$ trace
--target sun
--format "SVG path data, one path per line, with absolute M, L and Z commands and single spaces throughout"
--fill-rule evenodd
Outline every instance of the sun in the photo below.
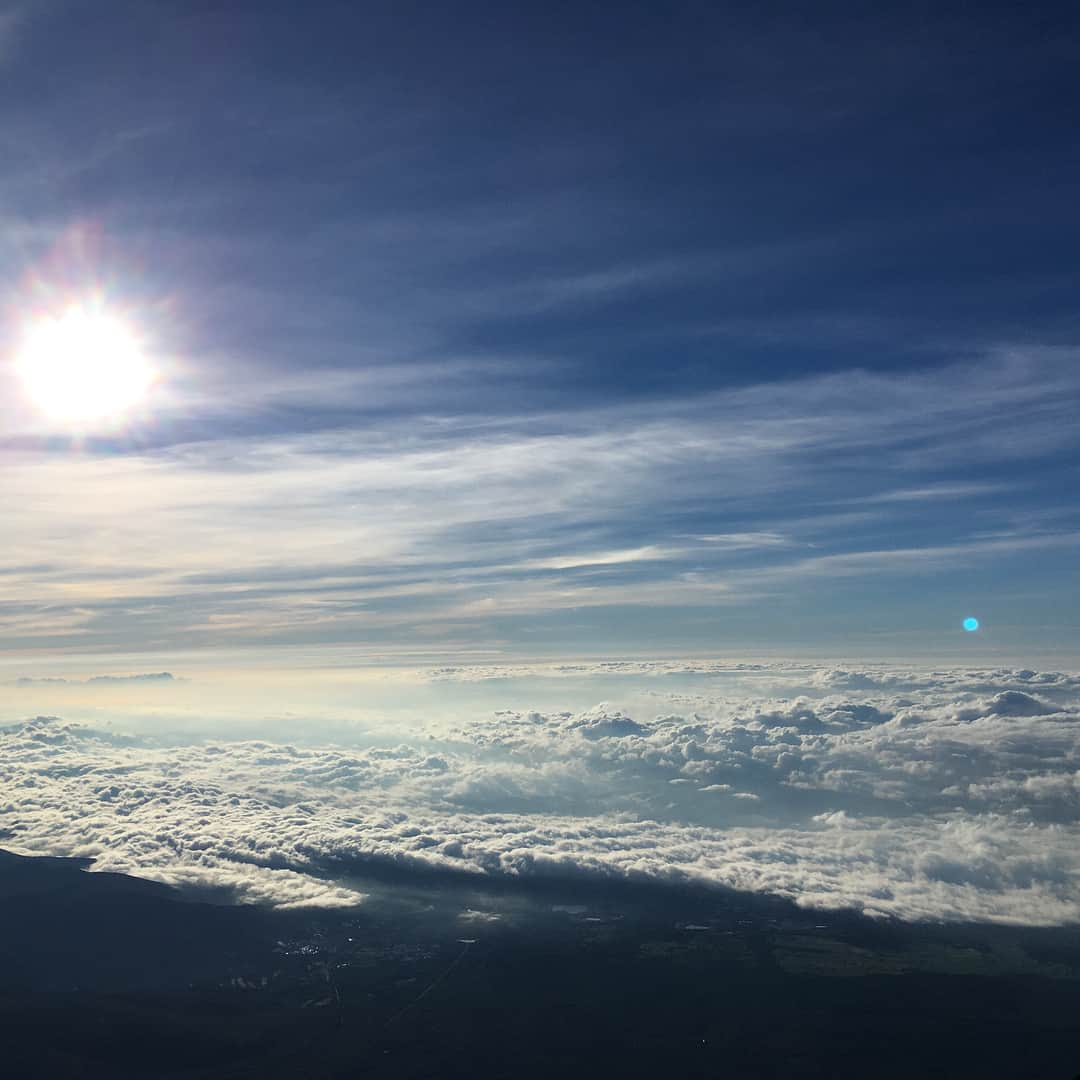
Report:
M 83 306 L 74 306 L 57 315 L 39 318 L 28 327 L 15 365 L 30 400 L 53 421 L 74 426 L 84 426 L 116 421 L 145 398 L 155 380 L 155 373 L 145 357 L 135 333 L 120 320 L 100 310 Z

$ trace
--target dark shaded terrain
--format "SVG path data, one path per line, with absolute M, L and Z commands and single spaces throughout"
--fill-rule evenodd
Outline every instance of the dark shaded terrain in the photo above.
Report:
M 1080 936 L 1074 931 L 1028 931 L 981 927 L 915 927 L 805 911 L 765 898 L 659 889 L 550 883 L 541 888 L 478 888 L 473 881 L 371 877 L 369 901 L 358 910 L 277 912 L 192 902 L 166 887 L 118 875 L 85 873 L 79 860 L 31 859 L 0 852 L 0 1033 L 5 1077 L 311 1078 L 595 1075 L 721 1077 L 1022 1077 L 1070 1080 L 1080 1069 Z

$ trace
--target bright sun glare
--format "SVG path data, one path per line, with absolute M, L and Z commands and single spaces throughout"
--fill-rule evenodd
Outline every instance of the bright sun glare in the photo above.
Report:
M 28 328 L 17 362 L 17 369 L 31 401 L 55 422 L 80 425 L 118 419 L 146 396 L 155 376 L 131 330 L 115 318 L 95 310 L 76 306 L 56 316 L 41 318 Z

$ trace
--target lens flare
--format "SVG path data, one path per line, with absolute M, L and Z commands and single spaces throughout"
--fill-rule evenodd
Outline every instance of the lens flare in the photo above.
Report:
M 969 616 L 963 620 L 963 626 L 964 630 L 970 633 L 978 630 L 980 626 L 980 622 L 977 618 Z
M 16 364 L 17 370 L 30 400 L 52 421 L 76 426 L 115 421 L 144 399 L 155 379 L 155 373 L 147 361 L 132 330 L 117 319 L 101 311 L 76 305 L 58 315 L 39 319 L 28 327 Z

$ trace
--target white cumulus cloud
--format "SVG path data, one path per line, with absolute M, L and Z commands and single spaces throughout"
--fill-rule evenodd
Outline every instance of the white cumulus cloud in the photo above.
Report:
M 810 689 L 790 695 L 686 699 L 653 691 L 664 712 L 633 716 L 603 704 L 579 713 L 506 710 L 464 723 L 431 721 L 398 744 L 300 746 L 264 741 L 183 742 L 106 733 L 48 717 L 0 729 L 0 825 L 18 850 L 94 856 L 97 867 L 228 892 L 241 900 L 285 906 L 355 904 L 363 897 L 343 882 L 370 861 L 513 877 L 588 876 L 715 885 L 783 895 L 811 908 L 851 907 L 877 916 L 1050 925 L 1080 921 L 1080 679 L 1028 671 L 806 670 L 787 665 L 771 674 Z

